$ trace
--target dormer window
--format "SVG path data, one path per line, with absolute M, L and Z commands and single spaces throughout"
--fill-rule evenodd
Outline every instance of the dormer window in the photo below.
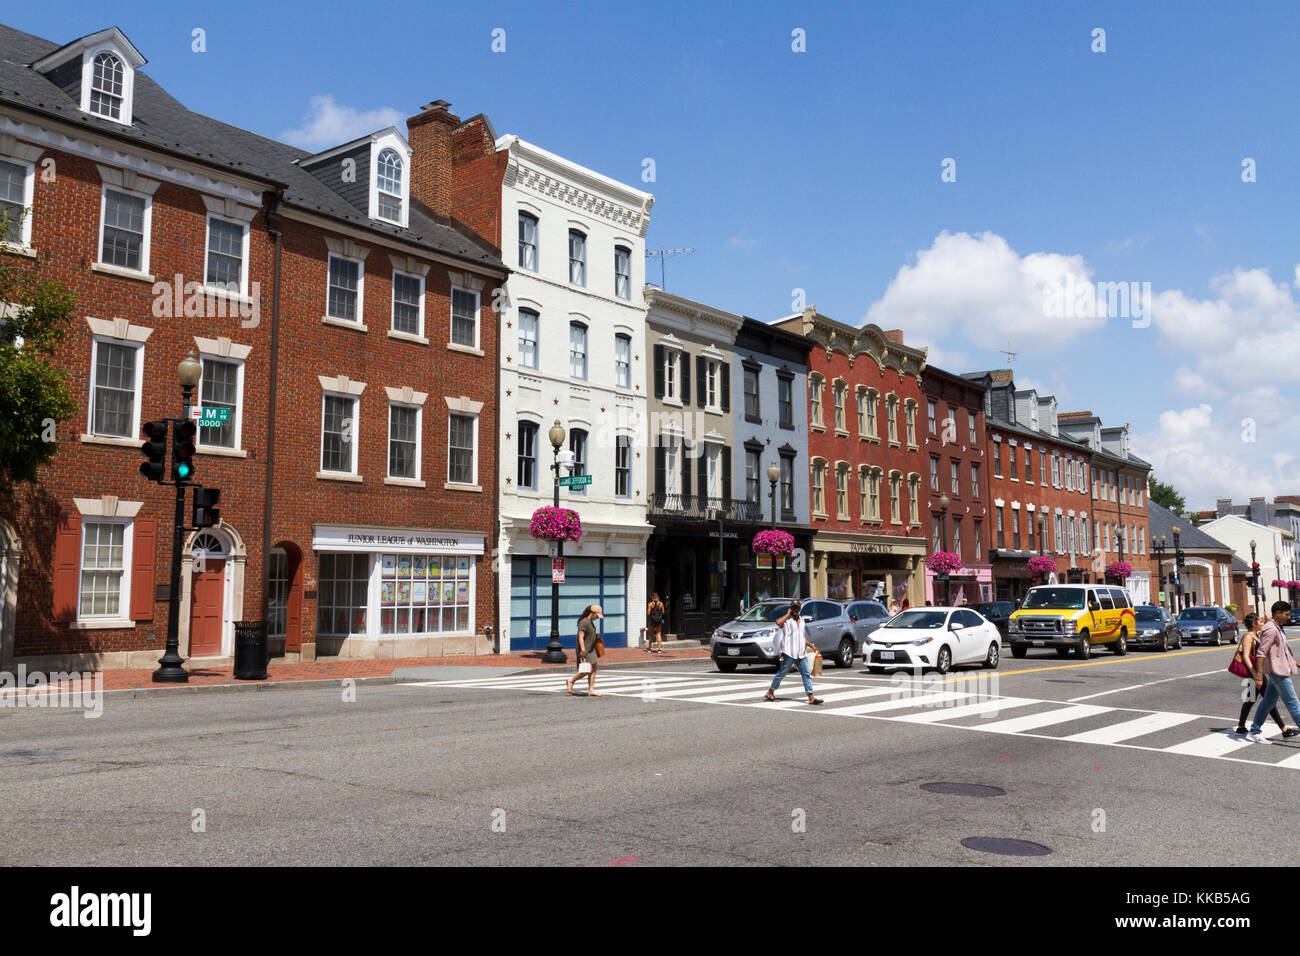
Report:
M 89 111 L 114 120 L 121 121 L 124 98 L 124 70 L 120 58 L 111 52 L 105 51 L 95 55 L 92 64 L 92 79 L 89 101 Z
M 400 224 L 403 219 L 403 163 L 397 152 L 392 149 L 385 149 L 378 155 L 377 168 L 378 217 Z

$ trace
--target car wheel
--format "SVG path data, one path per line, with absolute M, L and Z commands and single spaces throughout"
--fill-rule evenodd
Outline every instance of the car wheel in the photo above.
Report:
M 1013 657 L 1017 659 L 1022 659 L 1026 657 L 1027 653 L 1027 647 L 1019 646 L 1013 644 L 1011 649 Z
M 935 670 L 940 674 L 947 674 L 951 667 L 951 650 L 946 646 L 940 648 L 936 659 Z
M 1115 656 L 1124 656 L 1127 652 L 1127 643 L 1126 628 L 1122 628 L 1120 634 L 1114 644 L 1112 649 Z
M 719 672 L 726 673 L 731 673 L 735 671 L 738 663 L 729 661 L 720 661 L 715 662 Z
M 1222 645 L 1222 633 L 1221 629 L 1216 627 L 1214 634 L 1214 644 L 1216 647 Z
M 1081 641 L 1075 650 L 1075 655 L 1077 659 L 1084 660 L 1089 659 L 1091 655 L 1091 647 L 1090 638 L 1087 632 L 1081 633 Z
M 839 645 L 835 661 L 836 666 L 840 668 L 851 668 L 854 658 L 854 645 L 851 639 L 845 637 Z
M 1162 652 L 1168 652 L 1170 648 L 1167 632 L 1160 637 L 1159 650 Z
M 1175 650 L 1181 650 L 1183 646 L 1182 638 L 1180 633 L 1178 637 L 1174 646 Z
M 988 652 L 984 661 L 984 666 L 989 669 L 996 669 L 999 662 L 999 649 L 1000 645 L 997 641 L 990 644 Z

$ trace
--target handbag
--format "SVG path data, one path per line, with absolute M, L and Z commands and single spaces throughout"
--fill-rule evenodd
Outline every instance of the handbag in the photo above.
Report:
M 598 637 L 597 638 L 594 643 L 594 647 L 598 658 L 604 656 L 605 652 L 605 647 L 602 638 Z
M 812 676 L 822 676 L 823 658 L 820 651 L 816 651 L 813 657 L 811 669 Z
M 577 670 L 577 674 L 580 675 L 590 674 L 592 670 L 592 666 L 588 661 L 583 661 L 579 663 Z
M 1232 660 L 1228 668 L 1229 673 L 1242 678 L 1253 678 L 1253 676 L 1241 658 L 1241 654 L 1242 648 L 1240 643 L 1234 652 Z

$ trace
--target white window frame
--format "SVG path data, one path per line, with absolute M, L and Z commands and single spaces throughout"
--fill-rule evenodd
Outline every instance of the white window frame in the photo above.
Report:
M 149 268 L 150 264 L 152 221 L 152 194 L 144 191 L 123 188 L 106 182 L 101 184 L 101 206 L 99 215 L 96 263 L 100 268 L 130 275 L 152 278 Z M 143 221 L 143 234 L 141 243 L 140 268 L 135 269 L 104 262 L 103 257 L 103 245 L 107 206 L 107 194 L 110 190 L 144 200 Z M 204 259 L 204 271 L 206 274 L 206 244 L 205 242 Z
M 107 623 L 120 623 L 125 627 L 135 627 L 130 608 L 133 562 L 133 540 L 134 518 L 109 518 L 96 515 L 81 515 L 76 597 L 76 621 L 103 625 Z M 82 577 L 85 567 L 85 546 L 87 525 L 91 524 L 124 525 L 123 542 L 123 568 L 120 580 L 119 611 L 118 615 L 83 615 L 81 611 Z
M 614 496 L 619 499 L 627 499 L 632 497 L 632 488 L 634 469 L 634 443 L 635 439 L 633 435 L 625 432 L 620 432 L 615 435 L 614 452 Z M 620 447 L 627 449 L 627 491 L 620 494 L 618 490 L 618 463 Z M 624 441 L 627 444 L 619 444 Z
M 706 488 L 701 490 L 707 498 L 714 500 L 720 500 L 727 497 L 722 481 L 722 445 L 710 441 L 706 444 L 705 455 L 705 466 Z
M 665 496 L 665 505 L 667 506 L 669 496 L 681 496 L 681 460 L 679 456 L 681 448 L 681 441 L 677 435 L 666 434 L 661 437 L 661 446 L 664 451 L 664 488 L 658 490 Z
M 130 441 L 140 435 L 141 425 L 141 402 L 143 382 L 144 352 L 144 343 L 98 335 L 92 335 L 92 352 L 89 376 L 86 435 L 107 438 L 118 438 Z M 97 433 L 94 429 L 95 384 L 99 345 L 106 344 L 133 348 L 137 349 L 131 433 L 124 436 Z
M 326 298 L 325 307 L 322 314 L 331 322 L 343 324 L 348 327 L 364 327 L 364 301 L 365 267 L 363 258 L 351 257 L 330 251 L 327 256 L 326 283 Z M 331 314 L 329 310 L 330 273 L 329 266 L 330 260 L 337 258 L 342 261 L 354 263 L 358 266 L 358 276 L 356 294 L 357 299 L 355 319 L 342 318 Z
M 402 225 L 406 214 L 409 173 L 409 164 L 398 151 L 388 145 L 376 151 L 374 164 L 373 187 L 375 195 L 374 218 L 393 224 Z M 383 154 L 390 152 L 396 157 L 399 180 L 399 186 L 397 194 L 380 187 L 381 172 L 380 167 Z M 401 214 L 395 219 L 381 214 L 379 199 L 381 195 L 396 198 Z
M 721 389 L 722 383 L 721 379 L 722 373 L 720 361 L 706 357 L 705 378 L 705 387 L 706 411 L 721 413 Z
M 631 366 L 632 360 L 632 337 L 625 333 L 615 333 L 615 388 L 630 390 L 632 386 Z M 626 342 L 626 365 L 621 365 L 619 351 L 621 342 Z M 620 371 L 626 367 L 626 383 L 619 380 Z
M 537 491 L 541 466 L 539 450 L 541 438 L 540 423 L 525 419 L 518 419 L 516 423 L 516 435 L 513 442 L 514 448 L 515 472 L 515 486 L 517 490 Z M 522 435 L 530 427 L 533 433 L 532 466 L 532 484 L 524 484 L 519 481 L 519 465 L 522 458 L 519 447 Z
M 682 404 L 680 383 L 681 369 L 684 364 L 681 360 L 683 352 L 672 346 L 664 345 L 664 399 L 666 403 Z
M 446 480 L 449 485 L 459 487 L 478 486 L 478 480 L 479 413 L 465 412 L 449 409 L 448 414 L 447 445 L 447 473 Z M 451 448 L 450 441 L 451 435 L 450 420 L 453 415 L 458 415 L 471 418 L 473 422 L 472 449 L 472 469 L 471 482 L 452 481 L 450 469 L 451 465 L 450 456 Z
M 849 506 L 849 464 L 840 461 L 836 466 L 837 518 L 846 519 L 850 517 Z
M 631 301 L 632 279 L 632 250 L 628 245 L 616 244 L 614 248 L 614 289 L 615 297 L 627 301 Z M 620 251 L 626 252 L 627 270 L 626 294 L 621 296 L 618 292 L 618 280 L 623 277 L 618 271 L 618 260 Z
M 426 292 L 425 277 L 398 269 L 393 269 L 391 286 L 390 331 L 401 336 L 414 336 L 418 338 L 423 338 L 425 334 L 425 296 Z M 419 289 L 417 305 L 417 331 L 412 333 L 396 329 L 394 324 L 396 301 L 396 279 L 399 275 L 407 279 L 416 279 L 419 283 Z
M 456 347 L 480 349 L 481 327 L 480 315 L 481 311 L 481 296 L 478 291 L 458 286 L 452 285 L 448 300 L 448 343 Z M 473 322 L 474 326 L 474 340 L 472 345 L 456 342 L 452 337 L 452 331 L 454 323 L 454 300 L 456 292 L 474 296 Z
M 575 381 L 590 381 L 590 329 L 587 324 L 575 319 L 571 319 L 569 325 L 570 330 L 568 356 L 568 379 Z M 582 376 L 574 375 L 574 365 L 573 330 L 576 326 L 581 328 L 583 333 L 582 338 Z
M 205 290 L 213 290 L 221 292 L 236 292 L 242 296 L 248 296 L 249 280 L 249 255 L 250 227 L 249 223 L 208 212 L 205 221 L 205 239 L 203 251 L 203 283 Z M 241 249 L 240 280 L 238 290 L 231 290 L 208 283 L 207 268 L 211 237 L 211 223 L 213 219 L 242 228 Z
M 525 218 L 531 219 L 533 227 L 533 240 L 532 244 L 533 262 L 532 266 L 525 265 L 520 254 L 517 268 L 537 274 L 540 270 L 540 216 L 531 210 L 519 209 L 517 213 L 517 237 L 519 228 Z M 522 245 L 524 240 L 519 239 L 518 243 Z
M 133 90 L 135 69 L 126 53 L 112 43 L 94 46 L 83 54 L 80 109 L 89 115 L 125 126 L 131 126 L 133 121 Z M 116 118 L 90 109 L 90 102 L 94 79 L 94 59 L 102 53 L 111 53 L 119 60 L 123 72 L 120 116 Z
M 566 259 L 567 267 L 566 276 L 569 285 L 581 288 L 586 288 L 588 284 L 588 247 L 589 233 L 571 225 L 566 234 Z M 581 258 L 574 260 L 573 253 L 572 239 L 575 234 L 581 238 Z M 575 261 L 579 262 L 581 266 L 581 281 L 576 283 L 573 279 L 573 266 Z
M 335 391 L 323 390 L 322 397 L 320 423 L 320 444 L 317 462 L 319 471 L 324 474 L 331 475 L 358 475 L 358 450 L 360 433 L 359 422 L 360 396 L 343 393 Z M 352 403 L 352 426 L 351 459 L 349 471 L 337 471 L 329 470 L 324 467 L 324 417 L 326 405 L 326 400 L 331 397 L 347 400 Z
M 220 453 L 242 450 L 242 428 L 244 403 L 245 364 L 243 360 L 216 355 L 202 354 L 198 356 L 201 368 L 204 362 L 218 362 L 236 366 L 236 407 L 233 414 L 235 419 L 233 430 L 234 434 L 234 445 L 229 447 L 211 444 L 204 440 L 204 435 L 210 432 L 210 429 L 199 427 L 196 433 L 196 446 L 199 450 Z M 202 377 L 196 389 L 197 404 L 202 404 Z
M 0 242 L 0 249 L 7 249 L 15 251 L 28 252 L 32 251 L 31 240 L 34 202 L 35 163 L 7 153 L 0 153 L 0 160 L 24 169 L 24 181 L 22 202 L 23 212 L 16 239 Z M 29 148 L 24 144 L 17 144 L 17 149 L 27 152 Z M 40 149 L 30 148 L 33 153 L 39 154 Z
M 399 402 L 390 400 L 388 404 L 389 410 L 387 418 L 387 435 L 385 445 L 386 471 L 386 477 L 398 481 L 408 481 L 417 482 L 423 480 L 422 465 L 423 406 L 412 403 Z M 416 437 L 414 458 L 415 466 L 415 474 L 411 476 L 402 476 L 394 475 L 391 471 L 392 411 L 394 407 L 413 409 L 416 413 L 415 424 L 415 433 Z
M 540 326 L 541 314 L 539 310 L 529 307 L 521 307 L 517 312 L 517 320 L 519 327 L 519 334 L 516 341 L 520 357 L 518 368 L 537 370 L 540 363 Z M 523 337 L 524 325 L 524 312 L 531 313 L 535 323 L 532 342 L 532 364 L 526 364 L 524 360 L 525 353 L 519 341 Z
M 370 142 L 368 200 L 368 217 L 376 222 L 405 228 L 409 226 L 409 213 L 411 202 L 412 149 L 393 127 L 374 136 Z M 379 216 L 379 155 L 387 149 L 392 149 L 398 156 L 402 163 L 402 173 L 401 216 L 400 221 Z

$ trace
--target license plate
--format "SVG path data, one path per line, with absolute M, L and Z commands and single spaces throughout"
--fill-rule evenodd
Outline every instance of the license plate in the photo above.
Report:
M 727 654 L 729 655 L 738 656 L 740 652 L 740 647 L 727 647 Z
M 1047 641 L 1032 641 L 1033 646 L 1042 647 L 1047 645 Z
M 895 659 L 895 652 L 891 651 L 882 651 L 880 654 L 880 659 L 883 660 L 891 660 L 891 661 Z

